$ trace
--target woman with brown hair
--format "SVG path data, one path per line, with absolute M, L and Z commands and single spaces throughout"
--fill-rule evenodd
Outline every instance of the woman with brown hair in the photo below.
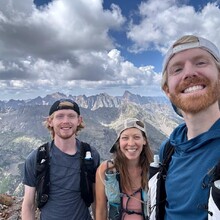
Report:
M 135 118 L 128 118 L 117 128 L 117 137 L 116 141 L 110 150 L 113 155 L 113 159 L 102 162 L 96 173 L 96 220 L 104 220 L 108 219 L 115 220 L 126 220 L 130 219 L 135 220 L 143 220 L 147 219 L 147 212 L 146 207 L 148 184 L 148 172 L 149 166 L 152 161 L 152 154 L 148 142 L 144 123 Z

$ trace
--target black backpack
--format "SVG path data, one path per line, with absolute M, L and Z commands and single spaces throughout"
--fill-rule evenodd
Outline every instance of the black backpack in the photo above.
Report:
M 44 144 L 38 148 L 37 154 L 36 167 L 36 179 L 37 177 L 36 192 L 37 192 L 36 197 L 37 206 L 38 208 L 42 208 L 47 202 L 49 197 L 50 183 L 50 153 L 51 143 L 46 143 Z M 85 203 L 88 208 L 94 200 L 93 193 L 93 184 L 95 181 L 95 176 L 96 168 L 94 164 L 93 158 L 89 159 L 85 159 L 85 155 L 87 151 L 91 152 L 91 148 L 90 145 L 84 142 L 81 142 L 81 153 L 80 151 L 81 157 L 81 169 L 80 180 L 81 196 Z
M 162 162 L 158 168 L 156 167 L 150 167 L 149 174 L 149 179 L 155 175 L 156 174 L 157 174 L 156 197 L 156 203 L 154 208 L 156 209 L 155 216 L 156 214 L 155 218 L 156 220 L 160 220 L 164 219 L 165 211 L 166 200 L 166 196 L 165 183 L 168 169 L 170 161 L 171 161 L 172 154 L 174 153 L 174 148 L 170 143 L 170 141 L 168 141 L 165 146 L 163 153 L 163 158 Z

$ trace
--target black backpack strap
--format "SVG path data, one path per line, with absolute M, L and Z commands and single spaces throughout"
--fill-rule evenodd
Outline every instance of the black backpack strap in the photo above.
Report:
M 220 180 L 220 159 L 216 165 L 215 165 L 213 173 L 214 173 L 214 176 L 213 181 L 218 180 Z
M 95 183 L 95 179 L 96 169 L 92 154 L 91 147 L 88 143 L 84 142 L 81 142 L 80 155 L 81 153 L 81 168 L 83 164 L 88 174 L 88 176 L 93 183 Z M 91 159 L 89 160 L 85 160 L 86 152 L 88 152 L 88 150 L 91 154 Z
M 91 153 L 91 148 L 89 144 L 85 142 L 83 142 L 81 141 L 80 153 L 82 158 L 84 158 L 86 154 L 86 151 L 90 151 Z
M 50 159 L 50 153 L 49 155 L 50 149 L 50 143 L 46 143 L 44 144 L 38 148 L 36 158 L 36 192 L 37 192 L 36 196 L 37 206 L 38 208 L 42 208 L 46 203 L 48 201 L 49 195 L 50 175 Z
M 85 159 L 86 153 L 87 151 L 91 152 L 91 148 L 89 144 L 84 142 L 81 142 L 80 152 L 81 158 L 81 169 L 80 180 L 81 196 L 88 208 L 94 200 L 93 189 L 93 183 L 95 183 L 95 177 L 96 169 L 94 163 L 93 157 L 92 157 L 89 159 Z
M 156 202 L 157 200 L 156 211 L 156 219 L 159 220 L 164 219 L 165 212 L 166 198 L 165 182 L 169 165 L 170 162 L 173 154 L 174 152 L 174 148 L 171 144 L 170 141 L 168 141 L 165 146 L 163 154 L 163 161 L 160 166 L 159 172 L 157 178 L 158 178 L 157 185 Z
M 220 210 L 220 190 L 219 188 L 215 187 L 214 183 L 213 183 L 212 184 L 212 196 L 215 203 L 219 210 Z M 219 161 L 215 167 L 214 168 L 214 174 L 213 182 L 215 181 L 218 180 L 220 180 L 220 159 Z

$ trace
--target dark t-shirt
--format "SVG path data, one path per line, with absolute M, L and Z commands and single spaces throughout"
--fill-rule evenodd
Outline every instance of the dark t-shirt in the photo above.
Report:
M 50 157 L 50 188 L 49 199 L 45 206 L 41 210 L 41 220 L 59 220 L 63 219 L 68 220 L 91 220 L 91 218 L 88 207 L 85 204 L 81 197 L 80 186 L 80 153 L 79 149 L 80 147 L 80 143 L 77 139 L 77 146 L 78 150 L 75 155 L 70 155 L 66 154 L 58 149 L 55 145 L 51 146 Z M 24 172 L 24 176 L 23 183 L 28 186 L 35 187 L 36 185 L 35 167 L 36 163 L 36 156 L 37 150 L 34 150 L 27 158 L 25 163 Z M 91 150 L 94 161 L 96 168 L 99 164 L 100 157 L 96 149 L 91 146 Z

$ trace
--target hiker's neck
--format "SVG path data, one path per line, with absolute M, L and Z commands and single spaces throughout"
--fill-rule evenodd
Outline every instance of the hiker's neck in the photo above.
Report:
M 60 136 L 55 136 L 54 140 L 54 144 L 62 151 L 65 153 L 70 154 L 75 154 L 77 150 L 76 141 L 75 136 L 70 137 L 72 138 L 65 139 L 58 137 Z

